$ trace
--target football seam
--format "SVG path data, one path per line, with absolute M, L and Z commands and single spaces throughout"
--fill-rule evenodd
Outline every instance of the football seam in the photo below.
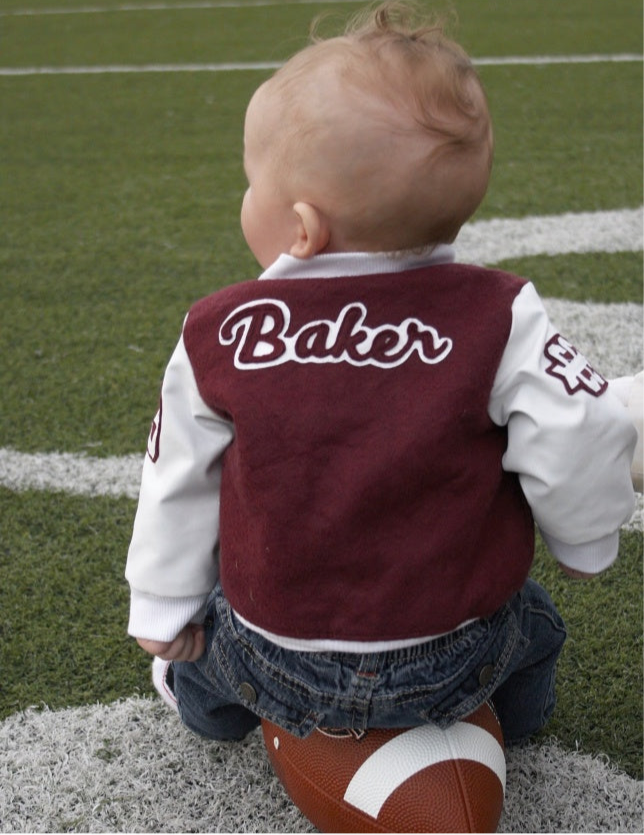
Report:
M 473 815 L 468 796 L 464 786 L 465 781 L 460 764 L 460 758 L 450 738 L 447 735 L 445 738 L 448 744 L 452 767 L 456 777 L 456 781 L 461 799 L 461 807 L 465 810 L 467 821 L 467 831 L 470 832 L 476 831 L 473 828 Z
M 456 777 L 456 781 L 461 798 L 462 804 L 461 804 L 466 814 L 467 822 L 467 832 L 475 832 L 474 823 L 473 818 L 474 818 L 469 799 L 468 793 L 464 790 L 464 784 L 465 782 L 463 772 L 462 774 L 461 760 L 453 757 L 452 760 L 452 764 Z

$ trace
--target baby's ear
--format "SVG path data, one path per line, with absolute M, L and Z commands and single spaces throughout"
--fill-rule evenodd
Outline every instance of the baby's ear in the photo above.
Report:
M 317 208 L 307 203 L 299 202 L 293 205 L 293 210 L 297 216 L 296 239 L 289 252 L 292 256 L 303 259 L 309 258 L 324 250 L 329 241 L 330 231 L 327 220 Z

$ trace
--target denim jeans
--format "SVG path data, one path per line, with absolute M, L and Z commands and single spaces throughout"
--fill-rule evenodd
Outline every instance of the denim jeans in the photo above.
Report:
M 281 648 L 238 622 L 218 584 L 209 599 L 205 624 L 207 650 L 197 662 L 174 662 L 171 676 L 181 718 L 190 729 L 203 736 L 219 740 L 241 739 L 259 724 L 261 716 L 303 738 L 316 727 L 364 729 L 371 727 L 409 727 L 432 722 L 444 728 L 475 711 L 485 700 L 491 700 L 499 716 L 506 743 L 522 740 L 539 731 L 555 708 L 555 665 L 566 635 L 564 625 L 547 593 L 534 581 L 528 580 L 522 590 L 490 618 L 479 620 L 447 635 L 406 649 L 371 654 L 297 652 Z

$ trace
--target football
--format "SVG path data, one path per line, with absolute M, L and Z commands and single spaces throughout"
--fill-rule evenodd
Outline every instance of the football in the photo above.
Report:
M 501 728 L 492 708 L 486 703 L 474 713 L 445 730 L 430 724 L 408 729 L 371 729 L 360 738 L 350 732 L 317 730 L 303 740 L 264 720 L 262 724 L 264 741 L 272 766 L 291 799 L 305 816 L 322 832 L 483 832 L 496 830 L 502 810 L 505 786 L 505 758 Z

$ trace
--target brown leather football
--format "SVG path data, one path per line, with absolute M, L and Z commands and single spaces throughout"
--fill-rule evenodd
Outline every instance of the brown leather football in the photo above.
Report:
M 472 715 L 444 730 L 430 724 L 410 729 L 371 729 L 360 738 L 347 732 L 314 731 L 308 738 L 300 739 L 263 719 L 262 726 L 266 748 L 275 772 L 292 800 L 321 832 L 483 832 L 496 830 L 502 810 L 505 786 L 505 760 L 501 728 L 491 707 L 485 704 Z

